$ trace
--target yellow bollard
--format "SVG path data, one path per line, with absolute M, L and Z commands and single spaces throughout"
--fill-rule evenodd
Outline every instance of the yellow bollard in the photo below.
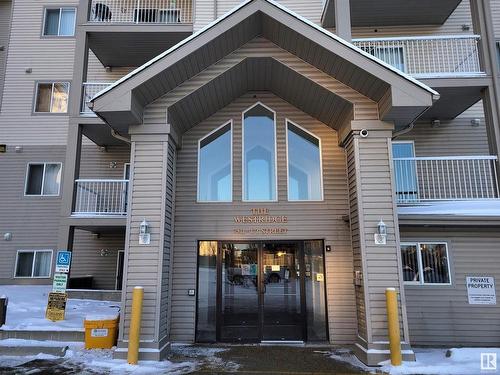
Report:
M 395 288 L 386 288 L 386 294 L 387 316 L 388 326 L 389 342 L 390 350 L 391 364 L 394 366 L 400 366 L 402 363 L 402 356 L 401 349 L 400 332 L 399 317 L 397 297 L 397 293 Z
M 133 289 L 132 308 L 129 335 L 128 354 L 127 359 L 129 364 L 136 365 L 138 362 L 141 320 L 144 291 L 143 287 L 137 286 Z

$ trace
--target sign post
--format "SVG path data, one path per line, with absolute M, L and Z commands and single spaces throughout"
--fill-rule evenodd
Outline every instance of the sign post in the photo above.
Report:
M 46 314 L 46 319 L 54 321 L 64 320 L 65 316 L 65 310 L 67 298 L 66 287 L 67 289 L 68 274 L 70 270 L 71 260 L 71 252 L 62 250 L 57 252 L 55 272 L 53 280 L 53 291 L 49 293 Z

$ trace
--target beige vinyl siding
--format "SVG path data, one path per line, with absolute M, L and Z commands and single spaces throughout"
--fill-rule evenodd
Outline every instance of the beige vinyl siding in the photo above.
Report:
M 35 86 L 35 82 L 40 80 L 57 81 L 72 81 L 73 71 L 75 39 L 71 37 L 60 38 L 56 37 L 41 37 L 44 6 L 60 6 L 62 2 L 55 0 L 49 0 L 42 2 L 27 0 L 16 0 L 14 3 L 11 34 L 6 70 L 6 75 L 0 120 L 0 137 L 3 143 L 11 144 L 36 145 L 65 145 L 67 140 L 68 115 L 48 114 L 32 115 Z M 77 0 L 63 2 L 65 6 L 79 5 Z M 27 68 L 32 68 L 32 73 L 25 73 Z
M 454 35 L 473 34 L 472 20 L 469 0 L 463 0 L 461 3 L 450 16 L 443 25 L 392 26 L 382 27 L 356 27 L 352 29 L 352 34 L 353 38 L 375 38 L 380 37 L 403 36 L 436 35 L 444 35 L 449 34 Z M 463 30 L 461 25 L 467 25 L 470 30 Z
M 84 145 L 81 152 L 80 175 L 79 177 L 83 179 L 123 179 L 125 164 L 130 162 L 130 146 L 126 145 L 122 146 L 107 146 L 105 151 L 100 149 L 97 145 L 92 144 L 90 145 Z M 112 166 L 116 163 L 115 167 Z
M 433 128 L 429 122 L 418 122 L 412 131 L 404 135 L 397 138 L 396 140 L 413 140 L 415 144 L 415 155 L 419 157 L 446 156 L 483 155 L 490 155 L 486 125 L 483 117 L 481 120 L 480 126 L 476 127 L 471 126 L 471 118 L 461 118 L 450 121 L 442 121 L 440 126 Z
M 411 342 L 415 345 L 480 346 L 500 346 L 500 305 L 469 305 L 465 280 L 466 276 L 490 276 L 495 278 L 497 299 L 499 294 L 500 272 L 500 253 L 497 246 L 500 241 L 500 234 L 497 229 L 475 228 L 467 229 L 463 228 L 431 228 L 419 229 L 401 228 L 401 234 L 402 242 L 421 241 L 447 241 L 452 285 L 448 286 L 425 285 L 413 286 L 405 286 L 409 327 Z
M 122 233 L 103 233 L 96 237 L 90 232 L 82 230 L 75 230 L 72 260 L 71 271 L 71 277 L 86 276 L 93 276 L 93 289 L 115 290 L 117 265 L 118 251 L 124 250 L 125 239 L 124 228 Z
M 132 71 L 136 67 L 111 67 L 111 69 L 107 71 L 106 69 L 91 50 L 89 50 L 87 69 L 87 75 L 86 82 L 105 83 L 109 82 L 111 83 L 121 78 Z
M 12 0 L 0 0 L 0 110 L 1 110 L 2 99 L 3 89 L 5 77 L 5 67 L 7 58 L 10 33 L 11 12 Z M 2 46 L 4 50 L 1 50 Z
M 184 134 L 182 138 L 182 145 L 177 156 L 177 167 L 173 270 L 172 312 L 170 338 L 176 341 L 193 342 L 195 333 L 196 299 L 187 295 L 187 289 L 196 288 L 197 258 L 197 241 L 210 239 L 229 240 L 245 240 L 246 237 L 234 233 L 233 215 L 248 215 L 251 207 L 268 207 L 273 215 L 288 215 L 288 231 L 286 235 L 264 237 L 259 239 L 325 239 L 325 245 L 332 245 L 332 252 L 325 253 L 329 328 L 331 343 L 352 343 L 356 336 L 357 327 L 354 288 L 352 280 L 353 262 L 349 225 L 342 220 L 343 216 L 348 214 L 347 185 L 344 150 L 338 146 L 337 132 L 315 120 L 271 93 L 256 92 L 246 94 Z M 277 112 L 277 142 L 278 202 L 260 203 L 242 202 L 241 112 L 257 102 L 258 100 Z M 285 117 L 300 125 L 321 139 L 323 164 L 325 202 L 287 202 L 287 191 L 285 141 Z M 233 203 L 196 203 L 197 189 L 197 147 L 199 139 L 229 120 L 233 118 Z
M 24 192 L 27 166 L 28 162 L 65 162 L 65 148 L 61 146 L 56 147 L 36 146 L 23 146 L 22 152 L 16 153 L 13 146 L 8 146 L 6 154 L 0 154 L 0 175 L 2 179 L 0 186 L 0 226 L 2 235 L 7 232 L 12 234 L 12 241 L 0 240 L 0 283 L 5 284 L 15 283 L 20 284 L 42 283 L 47 284 L 51 283 L 51 279 L 13 279 L 15 260 L 17 250 L 47 249 L 57 250 L 59 226 L 61 197 L 43 197 L 35 196 L 25 197 Z

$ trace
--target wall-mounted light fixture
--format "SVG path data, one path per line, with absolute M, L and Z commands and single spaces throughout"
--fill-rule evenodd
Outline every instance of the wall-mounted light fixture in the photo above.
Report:
M 471 126 L 474 127 L 479 127 L 481 123 L 481 120 L 478 118 L 474 118 L 476 119 L 472 119 L 471 122 Z
M 142 245 L 149 245 L 151 240 L 150 229 L 149 223 L 145 219 L 141 222 L 140 226 L 139 239 L 139 244 Z
M 433 119 L 435 120 L 432 120 L 431 125 L 432 128 L 436 128 L 440 126 L 441 125 L 441 121 L 437 119 Z
M 109 255 L 109 250 L 107 249 L 101 249 L 100 251 L 100 255 L 101 257 L 105 257 Z
M 377 231 L 374 235 L 374 241 L 376 245 L 386 245 L 387 241 L 387 227 L 385 223 L 384 223 L 382 219 L 381 218 L 379 222 L 377 225 Z
M 4 234 L 4 240 L 7 241 L 11 241 L 12 239 L 12 233 L 8 232 Z

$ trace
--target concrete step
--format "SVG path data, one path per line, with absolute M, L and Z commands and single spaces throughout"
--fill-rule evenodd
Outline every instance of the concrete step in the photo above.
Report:
M 40 341 L 72 342 L 83 342 L 85 337 L 83 329 L 81 330 L 64 331 L 26 330 L 0 330 L 0 340 L 11 339 L 35 340 Z

